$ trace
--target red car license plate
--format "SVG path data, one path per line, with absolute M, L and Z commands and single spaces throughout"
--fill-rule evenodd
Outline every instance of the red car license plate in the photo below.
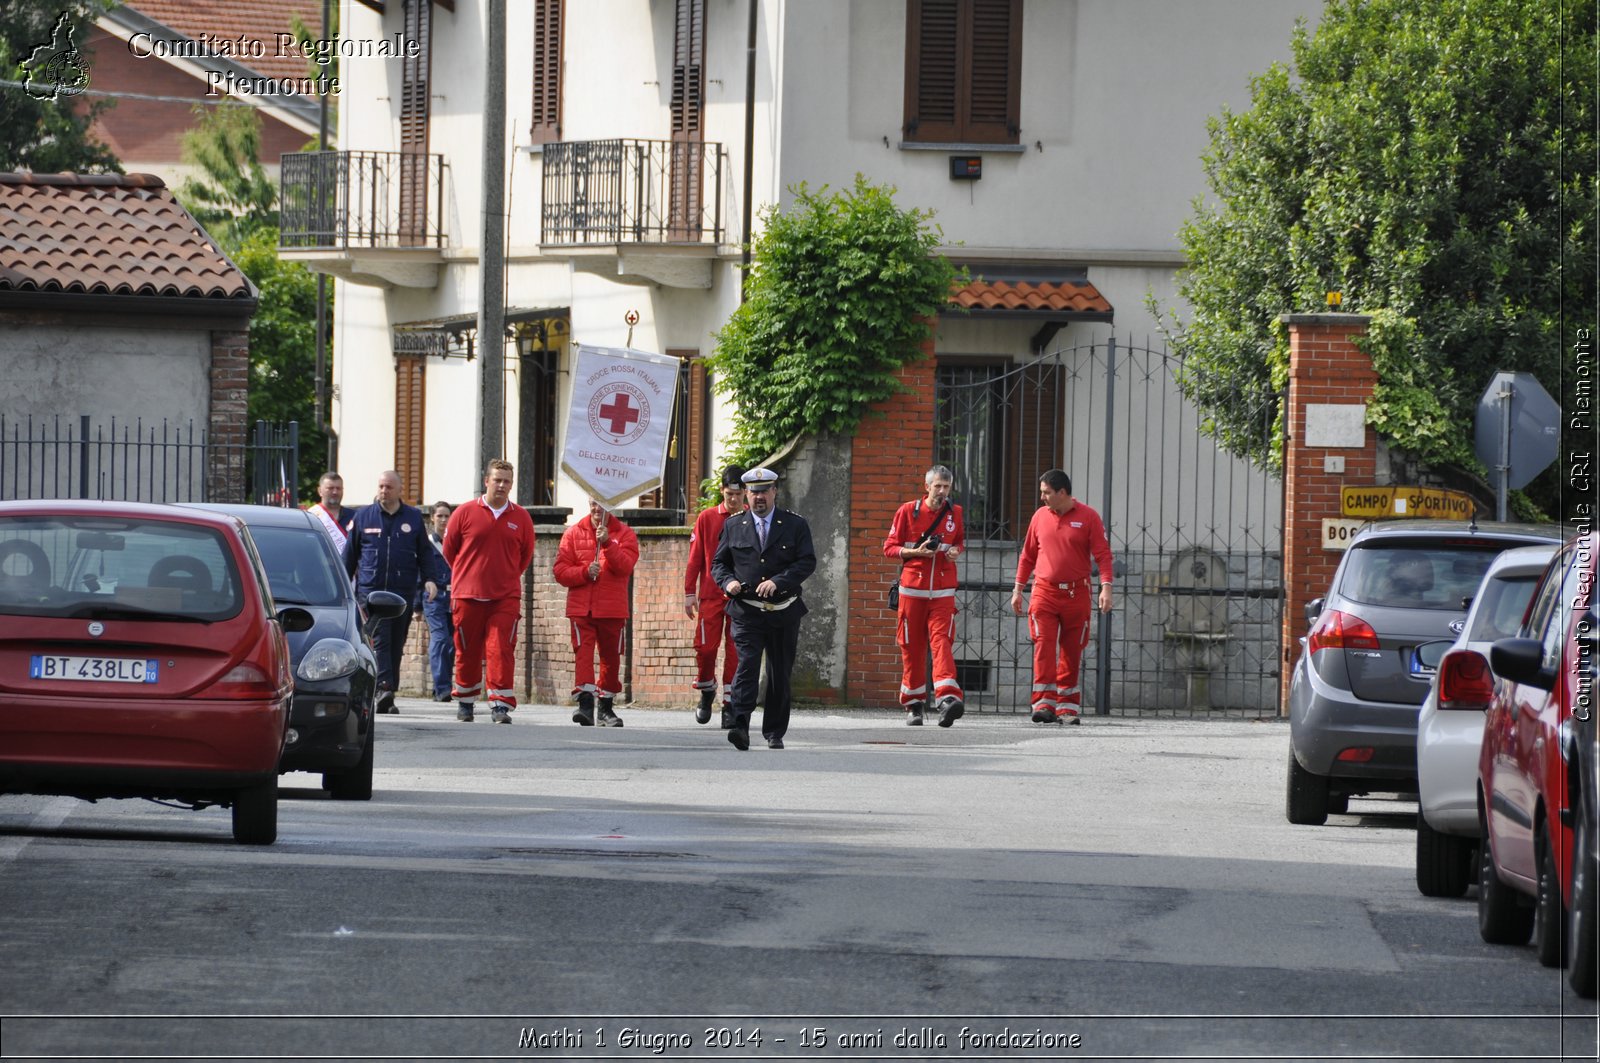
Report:
M 56 680 L 143 683 L 156 683 L 158 676 L 158 665 L 155 659 L 131 659 L 99 657 L 32 655 L 29 678 L 37 680 Z

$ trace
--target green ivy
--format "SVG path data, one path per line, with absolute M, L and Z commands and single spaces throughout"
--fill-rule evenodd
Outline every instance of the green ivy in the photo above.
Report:
M 874 185 L 858 174 L 851 190 L 830 193 L 826 185 L 814 193 L 803 183 L 791 189 L 795 201 L 788 210 L 762 209 L 762 231 L 753 244 L 744 302 L 716 335 L 717 348 L 708 361 L 718 391 L 732 398 L 736 410 L 735 427 L 728 444 L 729 461 L 751 466 L 769 459 L 801 435 L 853 432 L 870 406 L 902 390 L 895 371 L 916 358 L 939 312 L 947 306 L 953 282 L 965 275 L 935 251 L 943 238 L 929 211 L 896 207 L 893 187 Z

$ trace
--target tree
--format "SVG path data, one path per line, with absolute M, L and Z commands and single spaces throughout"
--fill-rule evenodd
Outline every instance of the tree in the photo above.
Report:
M 826 186 L 814 193 L 802 184 L 793 189 L 794 202 L 790 210 L 762 209 L 763 230 L 754 243 L 744 302 L 717 334 L 717 349 L 708 360 L 719 390 L 733 398 L 738 412 L 729 459 L 747 465 L 767 459 L 799 435 L 853 430 L 872 403 L 888 398 L 900 388 L 894 372 L 917 355 L 939 311 L 947 305 L 956 270 L 947 259 L 934 253 L 943 236 L 927 211 L 896 207 L 891 187 L 874 185 L 858 174 L 852 190 L 830 194 Z
M 0 171 L 121 173 L 121 166 L 108 147 L 91 136 L 90 127 L 96 115 L 113 103 L 108 99 L 85 105 L 83 96 L 75 94 L 87 81 L 84 57 L 80 51 L 97 16 L 111 6 L 111 0 L 0 0 L 0 78 L 12 84 L 0 85 Z
M 184 163 L 199 169 L 201 176 L 189 176 L 175 192 L 198 221 L 221 243 L 239 242 L 262 227 L 278 227 L 277 191 L 259 160 L 261 121 L 256 107 L 232 102 L 214 106 L 196 106 L 197 124 L 183 135 L 181 151 Z
M 1593 323 L 1595 235 L 1595 0 L 1329 0 L 1315 34 L 1299 25 L 1292 41 L 1293 71 L 1279 63 L 1253 81 L 1250 109 L 1213 119 L 1203 163 L 1214 201 L 1198 200 L 1180 235 L 1188 263 L 1178 288 L 1191 309 L 1187 324 L 1172 315 L 1168 339 L 1186 356 L 1181 383 L 1226 448 L 1267 465 L 1281 460 L 1274 441 L 1263 437 L 1251 412 L 1278 401 L 1287 380 L 1288 348 L 1280 313 L 1324 311 L 1328 291 L 1342 292 L 1344 310 L 1374 315 L 1367 345 L 1379 377 L 1367 418 L 1383 440 L 1448 478 L 1472 479 L 1471 422 L 1477 398 L 1496 369 L 1532 370 L 1556 394 L 1562 350 L 1579 323 Z

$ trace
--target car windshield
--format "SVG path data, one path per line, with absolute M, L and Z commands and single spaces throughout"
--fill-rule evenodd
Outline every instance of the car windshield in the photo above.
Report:
M 252 525 L 249 529 L 266 572 L 270 591 L 277 606 L 294 605 L 337 606 L 345 601 L 349 581 L 336 568 L 327 546 L 325 532 L 308 526 L 303 528 Z
M 1338 593 L 1355 602 L 1380 606 L 1440 610 L 1461 612 L 1463 600 L 1474 595 L 1491 561 L 1509 544 L 1471 541 L 1458 544 L 1449 543 L 1359 544 L 1352 548 Z
M 244 599 L 234 555 L 218 530 L 184 523 L 138 518 L 87 516 L 20 516 L 0 518 L 0 614 L 103 619 L 223 620 L 238 615 Z
M 1538 580 L 1537 574 L 1489 579 L 1479 591 L 1479 600 L 1475 602 L 1475 612 L 1472 629 L 1466 634 L 1469 641 L 1491 641 L 1516 635 Z

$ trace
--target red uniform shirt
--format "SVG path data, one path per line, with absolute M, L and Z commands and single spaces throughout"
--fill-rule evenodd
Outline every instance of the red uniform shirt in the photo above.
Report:
M 568 588 L 566 615 L 570 617 L 624 618 L 629 615 L 628 584 L 641 552 L 633 530 L 615 516 L 607 513 L 608 542 L 600 549 L 594 525 L 587 514 L 564 532 L 552 570 L 557 582 Z M 601 562 L 599 577 L 594 581 L 589 580 L 587 568 L 598 557 Z
M 701 599 L 720 599 L 725 596 L 711 575 L 711 563 L 716 551 L 723 527 L 731 514 L 724 502 L 702 511 L 696 519 L 689 545 L 689 556 L 685 578 L 685 595 L 695 595 Z
M 1017 568 L 1016 583 L 1025 586 L 1030 576 L 1036 573 L 1040 582 L 1052 585 L 1086 580 L 1091 576 L 1090 559 L 1098 563 L 1100 582 L 1113 582 L 1113 558 L 1099 513 L 1078 501 L 1070 510 L 1057 516 L 1048 506 L 1041 506 L 1033 515 L 1026 533 Z
M 441 551 L 451 567 L 453 596 L 459 599 L 495 600 L 520 596 L 522 575 L 531 563 L 535 545 L 533 520 L 524 508 L 509 502 L 498 518 L 481 497 L 457 508 L 449 517 Z
M 942 546 L 965 549 L 964 513 L 959 505 L 951 504 L 947 512 L 943 506 L 929 508 L 924 499 L 903 503 L 896 512 L 883 547 L 885 557 L 900 558 L 903 547 L 916 545 L 931 530 L 940 534 Z M 904 588 L 948 590 L 957 587 L 958 579 L 955 562 L 942 551 L 937 557 L 905 559 L 899 581 Z

